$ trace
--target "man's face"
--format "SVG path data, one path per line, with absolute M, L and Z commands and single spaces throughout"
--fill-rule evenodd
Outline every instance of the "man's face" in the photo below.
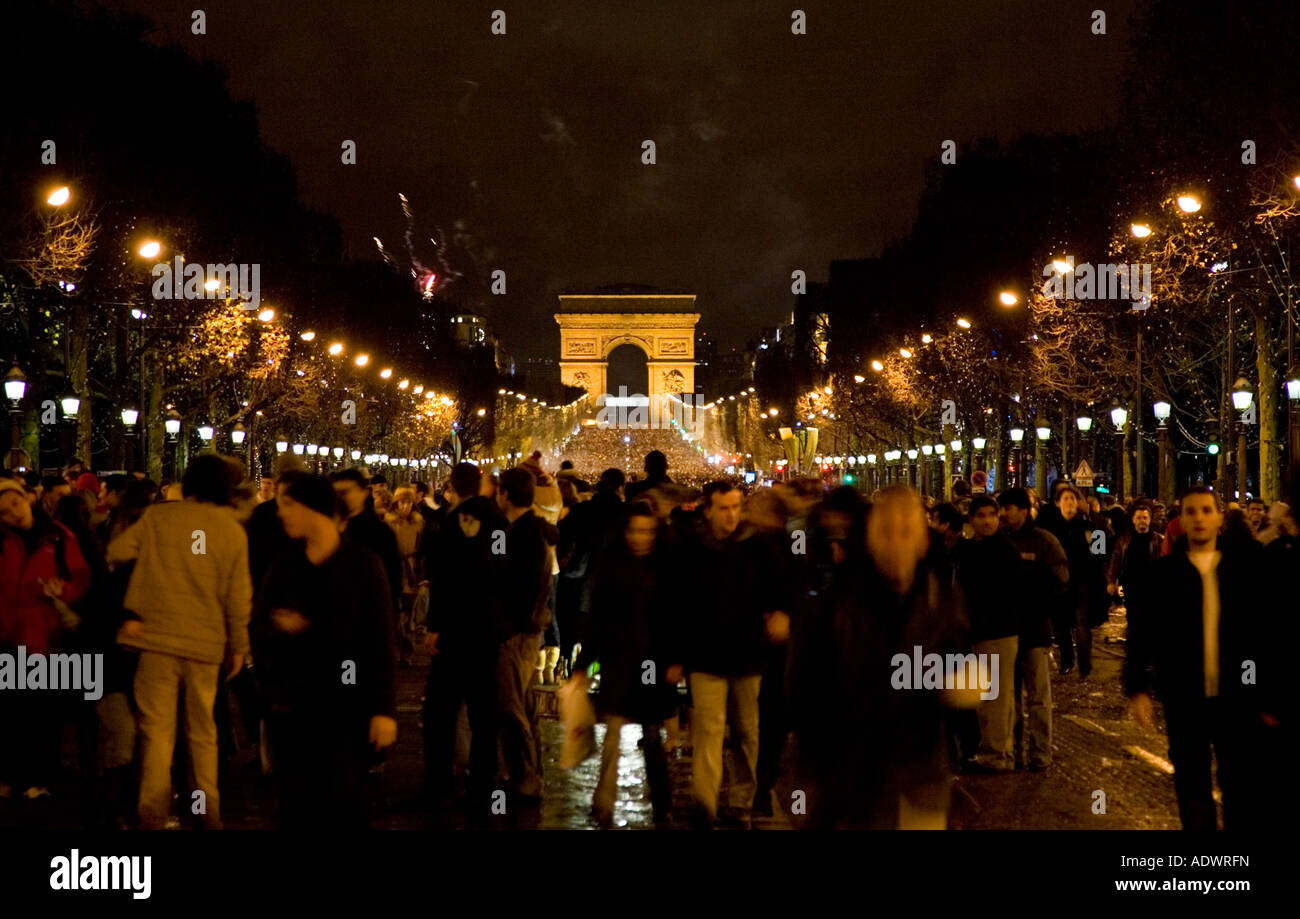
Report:
M 398 514 L 403 517 L 409 516 L 412 512 L 414 504 L 411 497 L 404 495 L 395 502 L 395 507 Z
M 348 511 L 349 516 L 353 516 L 361 512 L 364 508 L 366 499 L 369 491 L 354 481 L 348 480 L 334 482 L 334 489 Z
M 1150 532 L 1151 522 L 1151 513 L 1146 509 L 1139 509 L 1134 512 L 1132 520 L 1135 532 L 1139 534 L 1144 534 Z
M 276 484 L 273 479 L 264 478 L 260 481 L 259 492 L 259 497 L 263 500 L 268 500 L 276 496 Z
M 1213 543 L 1222 523 L 1222 514 L 1213 495 L 1201 494 L 1191 494 L 1182 502 L 1181 521 L 1183 530 L 1187 535 L 1190 543 L 1204 545 Z
M 981 506 L 971 519 L 972 528 L 977 539 L 983 539 L 998 533 L 1000 522 L 999 509 L 993 506 Z
M 1265 507 L 1262 503 L 1256 502 L 1252 502 L 1246 506 L 1245 514 L 1246 519 L 1252 530 L 1258 530 L 1264 519 L 1265 515 Z
M 728 492 L 713 494 L 704 512 L 716 538 L 723 539 L 730 537 L 738 527 L 741 515 L 742 495 L 738 488 Z
M 13 489 L 8 489 L 0 493 L 0 524 L 21 530 L 30 529 L 33 524 L 32 507 L 23 492 Z
M 1013 505 L 1005 505 L 1000 507 L 999 513 L 1002 521 L 1005 526 L 1012 530 L 1017 530 L 1024 526 L 1029 516 L 1029 510 Z
M 653 549 L 657 532 L 657 521 L 653 518 L 642 516 L 634 516 L 629 520 L 625 533 L 626 538 L 629 549 L 634 557 L 646 557 Z
M 1079 508 L 1078 500 L 1074 493 L 1068 490 L 1061 492 L 1057 499 L 1058 508 L 1065 520 L 1071 520 L 1078 514 Z

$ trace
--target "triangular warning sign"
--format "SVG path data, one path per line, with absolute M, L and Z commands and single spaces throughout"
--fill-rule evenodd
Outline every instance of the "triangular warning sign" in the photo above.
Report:
M 1080 462 L 1075 471 L 1074 477 L 1077 484 L 1083 487 L 1091 487 L 1093 480 L 1093 472 L 1088 464 L 1086 460 Z

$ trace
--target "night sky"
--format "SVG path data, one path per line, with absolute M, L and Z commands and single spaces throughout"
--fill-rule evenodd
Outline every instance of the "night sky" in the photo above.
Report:
M 1115 123 L 1134 0 L 1106 4 L 1107 35 L 1089 31 L 1095 0 L 968 2 L 737 2 L 586 0 L 582 2 L 348 2 L 123 0 L 122 6 L 155 19 L 159 38 L 228 68 L 232 95 L 256 101 L 264 141 L 292 159 L 304 201 L 338 219 L 353 258 L 375 259 L 374 235 L 400 252 L 404 226 L 396 194 L 409 196 L 423 237 L 462 221 L 492 267 L 507 270 L 508 296 L 494 298 L 488 317 L 516 358 L 552 355 L 558 347 L 555 292 L 625 281 L 698 293 L 702 327 L 732 345 L 789 315 L 791 270 L 822 280 L 830 259 L 873 255 L 912 226 L 926 161 L 937 158 L 942 140 L 1092 129 Z M 207 36 L 190 34 L 190 12 L 198 6 L 207 13 Z M 357 166 L 340 164 L 340 142 L 357 141 Z M 808 35 L 790 34 L 794 7 L 808 15 Z M 506 11 L 507 35 L 491 35 L 491 11 Z M 657 142 L 657 165 L 640 163 L 644 139 Z

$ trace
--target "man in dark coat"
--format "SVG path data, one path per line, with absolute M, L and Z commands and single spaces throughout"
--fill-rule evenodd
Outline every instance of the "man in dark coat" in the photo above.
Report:
M 498 648 L 508 636 L 508 626 L 502 617 L 499 590 L 505 556 L 492 552 L 493 534 L 504 531 L 505 523 L 492 499 L 479 496 L 481 473 L 476 465 L 461 462 L 452 470 L 452 502 L 444 506 L 443 523 L 424 544 L 428 569 L 435 591 L 430 607 L 425 646 L 432 657 L 424 705 L 423 732 L 427 789 L 431 805 L 436 808 L 445 802 L 451 789 L 457 718 L 462 701 L 466 704 L 471 734 L 470 757 L 470 819 L 478 823 L 486 817 L 497 774 L 497 740 L 499 729 L 497 686 Z
M 513 792 L 521 804 L 540 803 L 543 789 L 536 697 L 528 689 L 536 670 L 542 634 L 550 619 L 549 601 L 551 573 L 544 523 L 532 510 L 535 493 L 535 478 L 526 468 L 518 467 L 501 472 L 497 502 L 507 524 L 492 537 L 504 546 L 504 567 L 499 584 L 502 617 L 508 636 L 501 645 L 497 674 L 498 697 L 502 722 L 502 748 Z
M 384 568 L 389 585 L 394 609 L 399 608 L 402 589 L 402 563 L 394 532 L 374 511 L 366 476 L 353 467 L 335 473 L 330 477 L 335 490 L 344 506 L 346 517 L 345 534 L 353 541 L 369 549 L 378 556 Z
M 945 711 L 952 707 L 971 707 L 978 702 L 979 691 L 917 686 L 912 679 L 914 655 L 964 654 L 968 649 L 968 628 L 958 595 L 927 559 L 928 539 L 924 510 L 914 489 L 894 485 L 879 494 L 867 514 L 867 558 L 860 564 L 842 564 L 833 571 L 831 588 L 818 594 L 821 602 L 796 619 L 791 648 L 789 686 L 800 757 L 800 787 L 808 793 L 808 828 L 946 828 L 951 795 Z
M 1016 487 L 1004 491 L 997 497 L 1004 531 L 1018 551 L 1024 565 L 1021 585 L 1023 617 L 1019 631 L 1015 692 L 1016 708 L 1014 750 L 1016 767 L 1022 764 L 1025 716 L 1028 720 L 1028 751 L 1030 769 L 1046 769 L 1051 763 L 1051 690 L 1050 673 L 1051 613 L 1059 604 L 1068 587 L 1070 572 L 1065 550 L 1052 534 L 1036 526 L 1029 513 L 1030 501 L 1025 489 Z
M 730 824 L 747 827 L 757 787 L 758 701 L 768 641 L 783 642 L 788 638 L 789 616 L 780 605 L 783 585 L 775 585 L 773 567 L 764 563 L 767 549 L 761 541 L 740 538 L 742 493 L 728 482 L 712 482 L 704 487 L 704 519 L 684 532 L 675 550 L 672 569 L 680 579 L 681 601 L 677 611 L 693 705 L 692 821 L 700 828 L 710 827 L 718 817 L 718 798 L 722 777 L 724 736 L 728 712 L 732 712 L 733 772 L 729 785 L 730 811 L 722 816 Z
M 1051 533 L 1065 550 L 1068 559 L 1070 579 L 1067 589 L 1053 616 L 1053 625 L 1060 652 L 1060 671 L 1063 675 L 1072 669 L 1077 655 L 1080 677 L 1086 679 L 1091 671 L 1092 622 L 1097 621 L 1096 606 L 1105 604 L 1104 581 L 1098 559 L 1105 551 L 1101 542 L 1094 543 L 1091 531 L 1081 513 L 1081 495 L 1072 485 L 1065 485 L 1057 491 L 1055 507 L 1058 513 L 1040 518 L 1039 527 Z M 1094 555 L 1094 545 L 1101 551 Z
M 1184 829 L 1215 829 L 1217 825 L 1211 770 L 1212 751 L 1223 800 L 1225 829 L 1256 828 L 1264 818 L 1263 809 L 1278 806 L 1289 794 L 1279 789 L 1271 800 L 1260 780 L 1261 729 L 1269 674 L 1257 672 L 1266 650 L 1259 626 L 1260 550 L 1257 543 L 1226 547 L 1218 539 L 1222 516 L 1216 494 L 1200 486 L 1184 495 L 1181 505 L 1182 535 L 1172 553 L 1156 561 L 1145 589 L 1155 593 L 1141 604 L 1145 615 L 1130 621 L 1123 683 L 1135 720 L 1153 729 L 1152 689 L 1163 703 L 1180 815 Z
M 999 510 L 996 501 L 988 495 L 977 495 L 972 499 L 970 513 L 975 538 L 958 543 L 954 552 L 956 579 L 964 594 L 974 652 L 996 658 L 999 669 L 999 691 L 996 697 L 981 701 L 978 707 L 979 747 L 973 758 L 978 769 L 999 772 L 1014 770 L 1015 670 L 1024 600 L 1023 564 L 1018 550 L 1000 530 Z
M 394 660 L 395 623 L 391 596 L 377 556 L 338 531 L 339 510 L 331 483 L 322 476 L 305 476 L 294 480 L 277 499 L 287 535 L 297 542 L 273 563 L 255 609 L 252 631 L 260 680 L 267 694 L 269 732 L 282 805 L 281 818 L 286 826 L 317 829 L 367 826 L 365 779 L 371 756 L 395 743 L 397 733 Z

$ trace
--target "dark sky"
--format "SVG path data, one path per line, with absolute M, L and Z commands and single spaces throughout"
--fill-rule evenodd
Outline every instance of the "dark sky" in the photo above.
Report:
M 736 345 L 762 326 L 775 324 L 791 310 L 790 271 L 800 268 L 819 281 L 832 258 L 872 256 L 912 225 L 926 160 L 938 157 L 942 140 L 1088 129 L 1114 122 L 1134 0 L 1107 2 L 1107 35 L 1090 33 L 1093 0 L 914 0 L 786 3 L 644 0 L 330 2 L 326 0 L 123 0 L 122 6 L 155 19 L 159 38 L 226 65 L 233 95 L 256 101 L 264 140 L 295 165 L 304 201 L 338 219 L 353 257 L 375 258 L 374 235 L 400 251 L 403 225 L 396 194 L 408 194 L 424 238 L 461 220 L 494 267 L 508 272 L 508 296 L 495 298 L 488 316 L 516 357 L 546 356 L 558 348 L 554 293 L 563 289 L 627 282 L 698 292 L 702 327 Z M 190 12 L 198 6 L 207 13 L 207 35 L 190 34 Z M 357 141 L 358 165 L 340 164 L 340 142 Z M 808 35 L 790 34 L 793 8 L 807 12 Z M 491 11 L 506 10 L 507 35 L 490 34 Z M 657 142 L 657 165 L 640 163 L 644 139 Z

